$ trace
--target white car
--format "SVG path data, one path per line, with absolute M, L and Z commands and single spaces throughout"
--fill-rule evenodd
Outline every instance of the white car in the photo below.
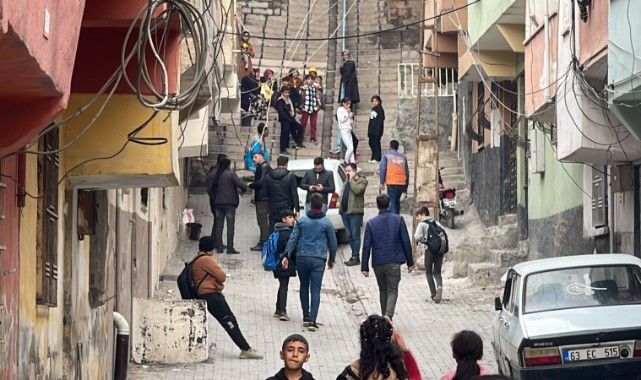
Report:
M 339 160 L 329 159 L 324 159 L 324 169 L 334 174 L 333 175 L 335 187 L 335 192 L 328 198 L 328 210 L 326 214 L 332 223 L 336 231 L 339 244 L 348 244 L 348 239 L 338 207 L 340 203 L 342 189 L 347 177 Z M 314 168 L 314 159 L 301 159 L 299 160 L 290 160 L 288 166 L 288 170 L 294 173 L 298 180 L 299 186 L 306 171 Z M 301 211 L 304 209 L 307 192 L 299 187 L 298 192 Z

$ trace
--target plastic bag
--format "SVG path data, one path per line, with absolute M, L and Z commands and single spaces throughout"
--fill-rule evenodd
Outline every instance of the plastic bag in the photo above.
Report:
M 190 223 L 194 223 L 195 221 L 193 214 L 193 209 L 187 208 L 185 209 L 184 210 L 182 216 L 182 223 L 186 225 Z

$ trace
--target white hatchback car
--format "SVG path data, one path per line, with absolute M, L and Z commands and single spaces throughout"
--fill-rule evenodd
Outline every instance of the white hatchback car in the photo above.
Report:
M 326 214 L 332 223 L 336 231 L 339 244 L 347 244 L 348 240 L 344 225 L 339 211 L 339 207 L 343 186 L 347 178 L 343 168 L 339 160 L 329 159 L 325 159 L 324 162 L 325 169 L 333 173 L 335 187 L 335 191 L 329 198 L 328 210 Z M 293 160 L 289 161 L 288 170 L 292 172 L 296 175 L 299 186 L 304 176 L 305 172 L 314 168 L 314 159 L 301 159 L 299 160 Z M 304 209 L 307 192 L 299 187 L 298 192 L 301 211 Z

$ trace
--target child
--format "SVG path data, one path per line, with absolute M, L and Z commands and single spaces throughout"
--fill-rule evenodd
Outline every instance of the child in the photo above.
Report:
M 473 331 L 463 330 L 456 334 L 453 338 L 451 344 L 453 353 L 453 357 L 457 363 L 457 369 L 442 376 L 440 380 L 450 380 L 454 379 L 461 380 L 469 380 L 478 375 L 490 375 L 483 367 L 478 365 L 477 361 L 482 359 L 483 355 L 483 342 L 480 336 Z
M 283 343 L 280 357 L 284 363 L 284 367 L 275 375 L 265 380 L 314 380 L 313 375 L 302 368 L 304 364 L 310 359 L 309 350 L 309 345 L 306 339 L 302 335 L 294 334 L 287 337 Z
M 287 269 L 285 269 L 280 265 L 273 271 L 274 277 L 279 280 L 279 287 L 277 295 L 276 311 L 273 315 L 274 318 L 278 318 L 282 321 L 290 321 L 286 311 L 288 286 L 290 277 L 296 277 L 295 260 L 295 251 L 293 251 Z M 285 249 L 289 240 L 295 220 L 293 210 L 286 209 L 281 212 L 281 222 L 275 224 L 274 230 L 279 232 L 279 236 L 277 246 L 277 251 L 281 256 L 281 263 L 284 256 Z
M 318 75 L 315 79 L 315 84 L 320 101 L 320 109 L 325 109 L 325 103 L 323 86 L 322 81 L 323 83 L 323 77 Z

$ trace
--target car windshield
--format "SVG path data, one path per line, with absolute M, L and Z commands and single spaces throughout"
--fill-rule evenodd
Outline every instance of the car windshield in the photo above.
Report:
M 563 309 L 615 305 L 636 304 L 641 303 L 641 269 L 635 265 L 622 265 L 618 266 L 594 266 L 553 270 L 527 275 L 525 284 L 524 313 L 546 311 Z

